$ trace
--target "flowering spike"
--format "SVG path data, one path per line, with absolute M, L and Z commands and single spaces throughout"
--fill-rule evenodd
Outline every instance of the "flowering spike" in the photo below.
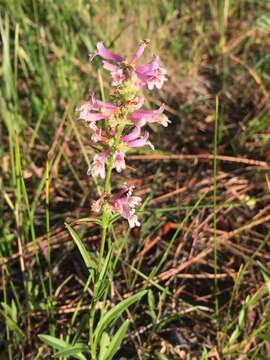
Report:
M 77 109 L 79 118 L 86 121 L 91 131 L 91 140 L 100 150 L 94 156 L 92 165 L 88 171 L 92 176 L 104 179 L 104 190 L 100 198 L 92 204 L 92 210 L 96 212 L 103 211 L 103 221 L 109 213 L 116 213 L 128 221 L 130 227 L 141 226 L 135 213 L 142 200 L 139 196 L 133 196 L 134 187 L 124 184 L 121 191 L 113 195 L 111 191 L 111 175 L 114 168 L 118 173 L 126 168 L 125 160 L 126 154 L 131 148 L 149 146 L 154 149 L 153 145 L 149 140 L 149 132 L 142 133 L 141 128 L 147 124 L 156 123 L 166 127 L 170 122 L 164 112 L 164 105 L 155 110 L 143 109 L 144 98 L 140 94 L 142 87 L 151 90 L 155 88 L 160 89 L 167 79 L 167 73 L 162 65 L 158 56 L 154 55 L 149 62 L 143 65 L 136 65 L 137 61 L 143 54 L 150 40 L 142 40 L 128 62 L 123 56 L 108 50 L 101 41 L 97 43 L 96 51 L 89 55 L 91 61 L 97 56 L 101 56 L 104 69 L 110 72 L 112 80 L 113 102 L 105 102 L 97 99 L 92 92 L 88 101 Z

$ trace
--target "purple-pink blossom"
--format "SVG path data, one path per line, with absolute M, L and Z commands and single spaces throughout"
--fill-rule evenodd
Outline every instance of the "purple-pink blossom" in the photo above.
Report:
M 119 214 L 121 216 L 128 221 L 131 228 L 135 226 L 140 226 L 140 224 L 135 213 L 135 208 L 136 208 L 140 205 L 142 200 L 140 197 L 136 196 L 132 196 L 133 190 L 134 190 L 134 186 L 130 186 L 125 183 L 122 190 L 112 198 L 111 203 L 112 211 Z
M 102 133 L 102 129 L 96 126 L 95 122 L 91 122 L 89 125 L 89 129 L 90 127 L 93 131 L 93 133 L 91 137 L 91 140 L 96 143 L 100 142 L 101 143 L 107 143 L 108 140 L 107 137 L 103 136 Z
M 109 151 L 108 150 L 104 150 L 101 154 L 96 154 L 94 157 L 92 167 L 88 170 L 90 170 L 93 177 L 99 177 L 99 176 L 103 179 L 105 179 L 105 167 L 106 161 L 109 155 Z
M 164 83 L 167 79 L 166 76 L 167 72 L 165 68 L 163 68 L 160 62 L 159 57 L 154 55 L 150 63 L 136 67 L 135 71 L 137 76 L 139 80 L 139 86 L 142 87 L 147 86 L 149 90 L 153 90 L 155 86 L 157 89 L 161 89 Z
M 122 151 L 118 150 L 116 150 L 113 156 L 113 167 L 116 168 L 117 173 L 118 172 L 120 172 L 126 168 L 125 159 L 125 155 Z
M 89 54 L 89 58 L 91 62 L 94 58 L 94 57 L 99 56 L 106 60 L 110 60 L 116 62 L 122 62 L 124 59 L 121 55 L 114 53 L 109 50 L 105 47 L 104 48 L 103 42 L 98 42 L 97 45 L 97 50 L 94 52 Z
M 144 51 L 146 47 L 149 43 L 149 40 L 147 39 L 141 41 L 138 47 L 133 54 L 129 63 L 129 64 L 133 64 L 135 62 L 140 58 Z
M 134 129 L 128 134 L 121 137 L 121 139 L 127 147 L 132 148 L 142 147 L 146 145 L 150 146 L 153 150 L 154 148 L 154 147 L 152 143 L 148 140 L 149 136 L 149 134 L 147 131 L 142 137 L 141 135 L 141 131 L 140 127 L 134 127 Z
M 96 98 L 93 93 L 91 95 L 89 101 L 84 104 L 75 110 L 79 112 L 79 119 L 81 119 L 89 122 L 93 122 L 107 118 L 115 114 L 118 110 L 117 106 L 111 103 L 107 103 L 97 99 Z
M 159 109 L 155 110 L 144 109 L 140 109 L 135 111 L 128 116 L 129 120 L 137 127 L 141 127 L 147 124 L 148 123 L 157 123 L 162 125 L 166 128 L 170 122 L 170 121 L 164 113 L 164 105 L 162 105 Z
M 166 69 L 162 65 L 158 56 L 154 55 L 149 63 L 135 67 L 134 64 L 142 55 L 145 49 L 149 42 L 148 40 L 144 40 L 140 42 L 138 47 L 133 54 L 129 62 L 124 62 L 124 58 L 120 55 L 112 52 L 106 48 L 104 46 L 102 42 L 97 43 L 97 50 L 93 53 L 89 55 L 91 62 L 95 56 L 100 56 L 103 60 L 103 65 L 105 69 L 111 72 L 112 80 L 112 85 L 117 86 L 121 85 L 128 77 L 127 73 L 122 69 L 128 68 L 130 75 L 135 85 L 141 88 L 147 86 L 149 90 L 153 90 L 154 88 L 161 89 L 164 83 L 167 79 L 166 75 L 167 73 Z

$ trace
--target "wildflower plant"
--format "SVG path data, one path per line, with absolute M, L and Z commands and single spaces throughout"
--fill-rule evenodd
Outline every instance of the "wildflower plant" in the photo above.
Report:
M 145 101 L 142 95 L 142 89 L 147 88 L 152 91 L 155 87 L 160 90 L 166 80 L 166 71 L 161 64 L 158 56 L 154 55 L 149 63 L 142 65 L 135 65 L 142 55 L 149 41 L 143 39 L 132 56 L 128 59 L 105 48 L 102 42 L 98 42 L 96 51 L 90 54 L 90 60 L 93 61 L 95 57 L 101 57 L 104 69 L 110 72 L 112 79 L 112 89 L 111 102 L 105 102 L 98 100 L 92 92 L 89 100 L 77 109 L 80 119 L 84 120 L 92 133 L 91 140 L 100 146 L 100 151 L 94 156 L 92 165 L 88 172 L 93 176 L 104 180 L 104 191 L 100 198 L 92 204 L 93 211 L 102 213 L 102 239 L 100 251 L 102 258 L 108 224 L 112 214 L 118 214 L 128 221 L 130 227 L 139 226 L 140 223 L 135 212 L 141 203 L 141 198 L 133 195 L 134 187 L 125 183 L 119 193 L 112 195 L 111 188 L 111 179 L 113 170 L 119 173 L 126 169 L 125 159 L 129 149 L 147 146 L 155 149 L 149 139 L 149 133 L 144 129 L 148 123 L 157 123 L 166 127 L 169 121 L 165 114 L 163 104 L 158 110 L 151 110 L 142 108 Z
M 141 291 L 121 302 L 108 311 L 105 304 L 114 270 L 122 248 L 118 252 L 115 262 L 111 260 L 114 249 L 110 242 L 108 242 L 106 257 L 104 255 L 109 226 L 116 217 L 121 217 L 127 221 L 130 228 L 141 225 L 136 212 L 142 201 L 141 197 L 134 195 L 135 188 L 126 182 L 121 186 L 121 190 L 117 192 L 112 191 L 112 176 L 114 172 L 121 173 L 126 169 L 126 157 L 130 149 L 148 146 L 154 150 L 153 144 L 149 141 L 149 134 L 146 128 L 148 124 L 157 123 L 166 128 L 170 122 L 164 112 L 164 105 L 154 110 L 144 108 L 145 100 L 142 93 L 144 89 L 152 90 L 161 88 L 167 79 L 165 70 L 160 61 L 158 56 L 154 55 L 148 63 L 141 65 L 137 64 L 149 42 L 144 39 L 130 58 L 126 58 L 107 49 L 102 42 L 97 42 L 96 51 L 90 54 L 91 63 L 97 57 L 101 58 L 103 68 L 111 74 L 111 101 L 107 102 L 97 99 L 94 93 L 90 93 L 88 101 L 77 108 L 78 118 L 86 123 L 91 133 L 91 139 L 98 151 L 94 156 L 88 174 L 102 181 L 103 189 L 98 199 L 92 202 L 92 211 L 100 215 L 95 221 L 102 226 L 102 231 L 99 255 L 97 262 L 89 255 L 75 230 L 68 225 L 67 227 L 79 249 L 90 274 L 89 279 L 86 284 L 86 289 L 92 281 L 93 292 L 89 313 L 89 341 L 86 347 L 82 344 L 76 345 L 81 351 L 69 350 L 64 346 L 56 353 L 60 356 L 75 355 L 79 358 L 83 358 L 83 351 L 90 352 L 92 360 L 110 360 L 117 351 L 128 328 L 128 320 L 122 324 L 111 340 L 108 330 L 128 306 L 137 301 L 144 295 L 146 291 Z M 41 335 L 42 340 L 52 346 L 52 337 Z M 97 316 L 97 306 L 100 302 L 100 314 Z

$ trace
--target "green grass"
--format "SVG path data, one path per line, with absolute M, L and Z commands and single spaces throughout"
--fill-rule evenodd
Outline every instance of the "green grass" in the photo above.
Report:
M 140 39 L 151 39 L 151 50 L 159 54 L 169 73 L 169 80 L 164 88 L 155 98 L 148 96 L 149 103 L 165 102 L 172 125 L 167 129 L 152 127 L 151 132 L 160 154 L 210 154 L 215 156 L 214 161 L 129 161 L 128 177 L 136 180 L 138 188 L 145 200 L 139 214 L 142 224 L 140 230 L 130 231 L 119 220 L 110 225 L 110 240 L 113 245 L 113 254 L 109 261 L 108 280 L 112 286 L 100 300 L 95 314 L 96 322 L 115 305 L 128 296 L 139 293 L 143 289 L 152 290 L 136 305 L 132 305 L 119 315 L 110 335 L 118 333 L 119 339 L 130 322 L 122 351 L 130 351 L 134 359 L 169 358 L 180 356 L 165 333 L 171 330 L 187 339 L 186 358 L 207 359 L 217 351 L 223 359 L 247 358 L 262 359 L 269 357 L 269 271 L 267 267 L 269 248 L 269 190 L 267 183 L 270 169 L 241 164 L 241 157 L 269 162 L 269 60 L 270 6 L 267 1 L 252 0 L 192 1 L 183 0 L 119 1 L 45 1 L 1 0 L 0 5 L 1 65 L 0 106 L 1 135 L 0 220 L 1 305 L 0 310 L 0 357 L 11 359 L 22 358 L 41 359 L 52 356 L 48 340 L 43 343 L 37 335 L 46 334 L 71 344 L 88 344 L 88 308 L 93 298 L 93 273 L 89 274 L 64 224 L 72 224 L 94 263 L 97 258 L 96 246 L 100 238 L 98 225 L 78 219 L 90 217 L 90 201 L 97 198 L 96 184 L 86 174 L 94 153 L 87 130 L 76 118 L 75 109 L 86 97 L 89 90 L 94 90 L 104 99 L 109 97 L 108 74 L 99 69 L 99 62 L 88 63 L 88 54 L 99 40 L 116 51 L 130 54 Z M 240 158 L 239 164 L 217 161 L 216 155 L 228 155 Z M 154 199 L 182 187 L 184 191 L 155 204 Z M 197 346 L 189 343 L 192 332 L 197 336 Z M 62 342 L 54 353 L 64 357 Z M 117 175 L 115 186 L 126 179 Z M 220 240 L 225 233 L 231 236 L 225 241 Z M 206 278 L 196 279 L 196 273 Z M 138 256 L 144 250 L 144 257 Z

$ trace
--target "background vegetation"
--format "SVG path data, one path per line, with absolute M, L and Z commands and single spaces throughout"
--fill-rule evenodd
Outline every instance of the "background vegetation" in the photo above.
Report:
M 143 287 L 151 290 L 139 305 L 122 316 L 131 319 L 131 325 L 117 358 L 141 359 L 267 359 L 270 355 L 269 311 L 270 303 L 269 241 L 270 199 L 269 161 L 270 141 L 269 99 L 270 71 L 270 3 L 266 0 L 174 0 L 102 1 L 0 0 L 1 65 L 0 104 L 1 133 L 0 224 L 0 286 L 1 290 L 0 325 L 0 359 L 52 359 L 52 351 L 36 336 L 42 332 L 66 339 L 79 333 L 83 342 L 85 336 L 84 327 L 91 291 L 84 288 L 87 275 L 80 255 L 63 223 L 73 224 L 89 250 L 94 253 L 100 241 L 100 230 L 91 223 L 76 224 L 79 218 L 89 216 L 91 200 L 96 199 L 95 185 L 87 172 L 93 154 L 88 129 L 76 120 L 75 107 L 85 99 L 90 88 L 105 98 L 108 91 L 106 74 L 98 69 L 98 62 L 88 64 L 88 54 L 99 40 L 118 52 L 131 53 L 140 39 L 151 38 L 151 49 L 159 54 L 168 71 L 169 81 L 155 99 L 156 105 L 164 102 L 172 124 L 166 129 L 153 127 L 155 142 L 160 150 L 153 153 L 142 152 L 131 155 L 128 161 L 130 178 L 146 201 L 140 213 L 142 228 L 132 230 L 112 283 L 110 299 L 112 305 Z M 126 224 L 119 224 L 114 235 L 114 241 L 120 241 L 126 233 Z M 116 175 L 115 183 L 124 181 L 120 175 Z

